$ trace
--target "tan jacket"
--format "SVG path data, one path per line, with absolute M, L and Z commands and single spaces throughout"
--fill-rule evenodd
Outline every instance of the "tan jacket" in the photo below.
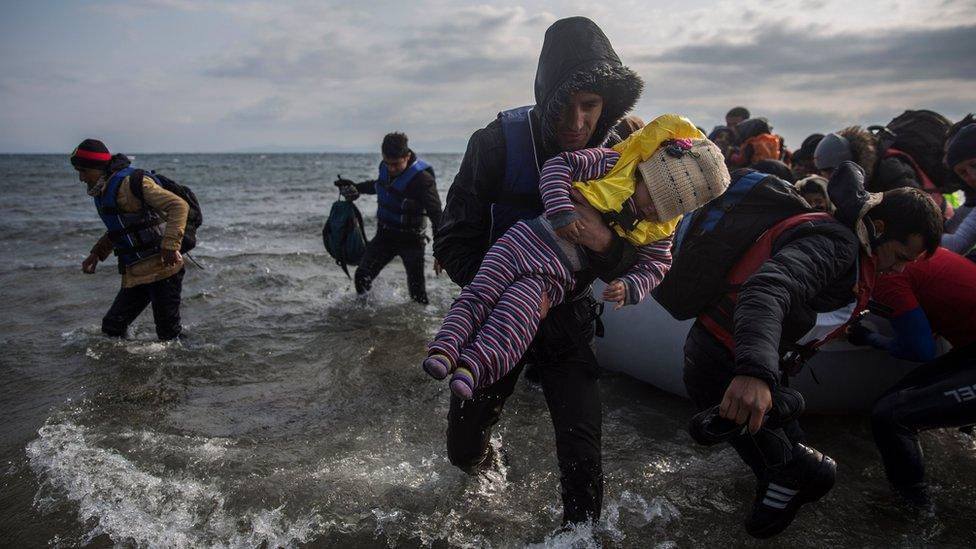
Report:
M 161 247 L 165 250 L 180 250 L 189 208 L 186 202 L 178 196 L 166 190 L 157 184 L 147 175 L 143 180 L 142 188 L 145 204 L 159 212 L 166 221 Z M 171 266 L 165 266 L 162 262 L 161 254 L 156 254 L 126 267 L 123 275 L 122 286 L 126 288 L 159 281 L 178 273 L 183 267 L 183 261 Z M 144 207 L 142 202 L 130 190 L 129 178 L 127 176 L 119 186 L 117 201 L 118 209 L 125 213 L 135 213 Z M 112 254 L 113 246 L 106 232 L 90 251 L 99 257 L 100 261 L 104 261 Z

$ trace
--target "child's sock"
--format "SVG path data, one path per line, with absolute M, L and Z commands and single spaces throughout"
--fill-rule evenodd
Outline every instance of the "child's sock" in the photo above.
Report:
M 426 358 L 423 362 L 423 368 L 427 374 L 436 379 L 440 380 L 445 378 L 450 372 L 452 368 L 452 364 L 448 356 L 437 353 L 433 353 Z
M 459 366 L 455 371 L 450 382 L 450 387 L 453 393 L 461 399 L 468 400 L 472 398 L 474 387 L 474 376 L 471 370 L 466 366 Z

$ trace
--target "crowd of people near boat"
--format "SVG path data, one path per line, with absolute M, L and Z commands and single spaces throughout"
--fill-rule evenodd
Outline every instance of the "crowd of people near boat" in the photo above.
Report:
M 889 483 L 907 503 L 931 507 L 918 432 L 936 428 L 964 428 L 976 423 L 976 262 L 976 121 L 971 114 L 955 123 L 930 110 L 910 110 L 881 126 L 823 129 L 791 151 L 770 120 L 739 106 L 728 111 L 724 123 L 707 132 L 679 114 L 663 114 L 646 122 L 632 113 L 644 88 L 642 77 L 622 63 L 602 30 L 588 18 L 559 19 L 546 32 L 535 78 L 535 104 L 506 110 L 472 134 L 442 208 L 433 168 L 409 148 L 407 136 L 395 131 L 383 139 L 377 177 L 366 181 L 336 180 L 341 195 L 322 234 L 327 248 L 341 267 L 355 266 L 355 292 L 367 296 L 376 277 L 397 255 L 403 261 L 411 300 L 428 304 L 425 282 L 426 224 L 432 224 L 434 272 L 446 272 L 459 291 L 417 370 L 449 384 L 446 450 L 451 464 L 473 475 L 497 467 L 501 458 L 488 440 L 523 372 L 541 385 L 553 424 L 565 525 L 598 520 L 604 491 L 600 368 L 592 346 L 604 302 L 620 308 L 654 298 L 677 319 L 695 319 L 685 344 L 684 382 L 698 413 L 691 422 L 691 437 L 700 444 L 730 444 L 756 475 L 756 495 L 743 524 L 750 535 L 766 539 L 787 529 L 800 506 L 820 500 L 835 484 L 836 462 L 813 447 L 797 422 L 805 404 L 787 380 L 826 342 L 839 338 L 921 364 L 875 402 L 870 423 Z M 150 303 L 159 339 L 180 338 L 180 298 L 186 253 L 194 246 L 203 215 L 192 191 L 160 174 L 136 168 L 97 139 L 85 139 L 70 158 L 107 229 L 81 266 L 88 274 L 115 252 L 123 284 L 101 324 L 105 335 L 124 337 L 129 326 Z M 847 308 L 847 320 L 826 337 L 800 344 L 818 314 Z M 369 240 L 354 201 L 362 194 L 377 195 L 376 234 Z M 887 319 L 892 331 L 879 333 L 860 321 L 868 310 Z M 607 283 L 599 297 L 591 289 L 597 278 Z M 952 348 L 938 355 L 940 337 Z

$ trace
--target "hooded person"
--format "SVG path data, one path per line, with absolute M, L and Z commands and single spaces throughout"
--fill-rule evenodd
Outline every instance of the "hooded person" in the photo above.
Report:
M 800 194 L 814 209 L 832 214 L 835 210 L 833 203 L 829 200 L 828 189 L 828 180 L 822 176 L 816 175 L 810 175 L 796 182 L 795 185 Z
M 730 156 L 730 165 L 734 167 L 749 167 L 758 162 L 765 160 L 780 160 L 783 155 L 782 138 L 772 133 L 772 127 L 766 118 L 759 117 L 750 119 L 740 122 L 736 127 L 738 150 Z
M 942 246 L 959 254 L 968 254 L 976 245 L 976 215 L 973 211 L 974 193 L 976 193 L 976 122 L 960 128 L 947 142 L 946 149 L 945 162 L 954 176 L 964 181 L 967 199 L 964 210 L 965 214 L 959 222 L 955 223 L 951 234 L 944 234 L 942 240 Z
M 859 126 L 851 126 L 827 135 L 818 143 L 814 153 L 814 164 L 821 174 L 829 178 L 835 168 L 845 161 L 853 161 L 865 171 L 866 188 L 873 192 L 883 192 L 897 188 L 906 187 L 921 189 L 929 194 L 942 211 L 946 220 L 952 216 L 952 209 L 939 191 L 923 172 L 904 156 L 886 154 L 887 148 L 880 138 L 870 131 Z
M 615 126 L 613 131 L 618 135 L 619 139 L 623 140 L 630 136 L 634 132 L 645 126 L 644 120 L 640 117 L 636 115 L 627 115 L 621 119 L 619 123 Z
M 819 173 L 814 162 L 814 153 L 817 146 L 824 137 L 824 134 L 816 133 L 810 135 L 803 140 L 799 149 L 794 152 L 792 156 L 792 169 L 794 173 L 794 177 L 799 180 L 811 175 L 816 175 Z
M 791 353 L 805 352 L 797 342 L 814 326 L 817 313 L 832 311 L 855 303 L 851 321 L 868 303 L 878 272 L 901 270 L 905 263 L 934 250 L 941 235 L 941 215 L 933 202 L 918 189 L 898 189 L 884 194 L 867 192 L 864 188 L 864 171 L 849 160 L 839 165 L 827 188 L 836 210 L 833 216 L 803 212 L 771 228 L 741 257 L 749 259 L 750 269 L 735 267 L 741 284 L 698 317 L 686 339 L 684 379 L 689 396 L 701 411 L 718 405 L 721 417 L 748 427 L 748 433 L 737 431 L 728 441 L 757 476 L 756 496 L 744 527 L 752 536 L 764 538 L 776 535 L 792 522 L 800 506 L 821 499 L 834 485 L 836 465 L 831 458 L 805 445 L 803 432 L 795 420 L 771 428 L 762 425 L 772 405 L 771 393 L 781 385 Z M 842 327 L 821 341 L 843 334 Z
M 423 367 L 436 380 L 454 373 L 450 383 L 453 393 L 468 400 L 475 389 L 484 388 L 509 373 L 528 348 L 540 320 L 538 313 L 543 294 L 550 296 L 550 306 L 557 306 L 575 287 L 574 275 L 585 264 L 584 251 L 575 245 L 575 237 L 582 228 L 570 194 L 575 188 L 590 205 L 602 212 L 613 230 L 638 247 L 639 261 L 619 278 L 609 281 L 602 298 L 619 306 L 636 305 L 656 287 L 670 267 L 671 237 L 682 215 L 698 208 L 720 195 L 728 187 L 729 177 L 721 152 L 684 118 L 664 114 L 613 148 L 594 148 L 561 153 L 544 164 L 539 186 L 547 210 L 544 216 L 516 223 L 490 248 L 474 280 L 462 290 L 429 347 Z
M 796 181 L 793 173 L 790 167 L 785 163 L 779 160 L 770 159 L 766 159 L 752 165 L 751 168 L 757 171 L 774 175 L 790 183 L 795 183 Z
M 601 29 L 588 18 L 574 17 L 556 21 L 546 32 L 535 78 L 535 104 L 503 111 L 496 119 L 472 135 L 450 190 L 433 246 L 435 256 L 453 281 L 463 287 L 472 281 L 491 244 L 516 222 L 537 217 L 544 211 L 539 185 L 541 166 L 558 153 L 617 143 L 613 127 L 634 107 L 644 84 L 634 71 L 624 66 Z M 589 288 L 596 275 L 610 281 L 629 269 L 636 261 L 636 247 L 608 229 L 595 209 L 577 203 L 586 228 L 579 236 L 589 267 L 576 274 L 575 287 L 562 304 L 549 310 L 545 299 L 540 307 L 542 320 L 530 350 L 552 416 L 560 474 L 564 524 L 598 519 L 602 504 L 601 412 L 597 361 L 591 349 L 596 305 Z M 472 474 L 494 462 L 493 452 L 489 444 L 492 426 L 499 420 L 503 403 L 512 394 L 524 363 L 520 361 L 509 373 L 491 385 L 475 391 L 470 401 L 451 396 L 447 435 L 448 456 L 453 464 Z

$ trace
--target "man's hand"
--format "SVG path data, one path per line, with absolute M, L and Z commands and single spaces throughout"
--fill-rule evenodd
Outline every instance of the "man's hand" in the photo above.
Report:
M 97 263 L 99 262 L 99 256 L 95 253 L 91 253 L 82 263 L 82 271 L 87 274 L 94 274 L 96 270 Z
M 761 427 L 767 413 L 771 407 L 771 395 L 769 385 L 763 380 L 755 377 L 743 375 L 739 375 L 734 377 L 726 391 L 720 406 L 720 416 L 733 421 L 741 425 L 748 423 L 750 433 L 755 434 Z
M 443 268 L 440 263 L 438 259 L 435 258 L 433 264 L 433 269 L 435 273 L 436 276 L 438 276 L 443 272 Z
M 570 190 L 570 195 L 575 207 L 575 211 L 582 226 L 577 243 L 598 253 L 606 253 L 611 247 L 613 240 L 613 234 L 604 222 L 600 213 L 590 205 L 579 191 L 575 188 Z
M 544 319 L 547 315 L 550 308 L 551 304 L 548 293 L 544 292 L 542 294 L 542 298 L 539 309 L 540 315 L 540 320 Z
M 556 234 L 563 239 L 573 243 L 579 243 L 581 231 L 585 231 L 585 225 L 578 219 L 555 230 Z
M 856 322 L 846 328 L 847 339 L 852 345 L 863 346 L 870 345 L 869 337 L 873 332 L 859 322 Z
M 609 302 L 615 302 L 616 304 L 614 308 L 615 310 L 624 306 L 626 297 L 626 286 L 624 282 L 620 280 L 615 280 L 607 285 L 604 290 L 602 296 L 604 301 Z
M 182 256 L 178 250 L 162 250 L 161 255 L 161 259 L 162 263 L 166 266 L 170 266 L 175 265 L 182 262 Z
M 340 177 L 334 181 L 334 185 L 338 187 L 341 196 L 346 199 L 352 201 L 356 200 L 360 194 L 354 185 L 353 181 Z
M 342 197 L 350 201 L 356 200 L 360 195 L 359 191 L 351 184 L 339 186 L 340 193 Z

